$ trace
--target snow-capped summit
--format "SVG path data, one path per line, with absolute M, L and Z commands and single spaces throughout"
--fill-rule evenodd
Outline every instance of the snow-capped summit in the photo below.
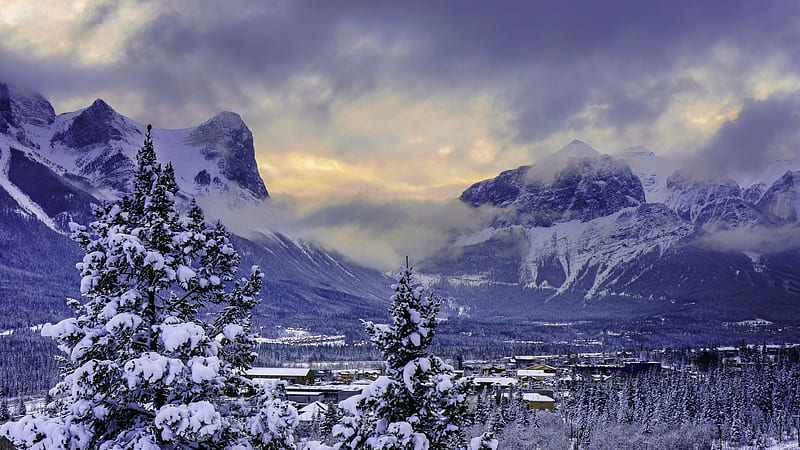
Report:
M 25 124 L 37 126 L 47 126 L 53 123 L 55 119 L 55 112 L 52 106 L 42 95 L 24 88 L 0 83 L 0 131 L 3 131 L 4 124 L 19 127 Z
M 569 158 L 592 158 L 600 156 L 600 153 L 584 142 L 577 139 L 574 139 L 563 148 L 549 156 L 551 158 L 556 158 L 560 159 Z
M 20 144 L 24 146 L 35 147 L 39 145 L 32 141 L 26 128 L 31 127 L 48 127 L 55 121 L 55 113 L 51 104 L 41 95 L 24 88 L 9 85 L 4 83 L 0 83 L 0 133 L 10 136 Z
M 188 132 L 183 139 L 183 143 L 199 149 L 205 160 L 215 162 L 218 175 L 214 175 L 206 168 L 199 170 L 192 178 L 198 188 L 204 189 L 217 180 L 228 180 L 236 183 L 242 188 L 250 192 L 258 199 L 263 199 L 269 196 L 266 188 L 257 170 L 252 133 L 239 115 L 233 112 L 225 111 Z
M 84 109 L 73 118 L 65 123 L 63 128 L 56 132 L 51 139 L 51 144 L 64 146 L 70 149 L 81 149 L 98 146 L 113 146 L 114 141 L 131 145 L 142 145 L 137 140 L 142 140 L 143 134 L 136 123 L 120 115 L 105 102 L 101 99 L 96 99 L 89 107 Z

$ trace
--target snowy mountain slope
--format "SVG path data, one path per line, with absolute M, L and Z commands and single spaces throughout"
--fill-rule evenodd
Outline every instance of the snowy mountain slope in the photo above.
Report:
M 43 223 L 49 228 L 55 231 L 56 227 L 55 223 L 51 217 L 35 202 L 24 192 L 10 180 L 9 175 L 13 149 L 0 138 L 0 187 L 10 198 L 16 206 L 15 210 L 25 216 L 32 216 Z
M 594 273 L 590 280 L 591 285 L 584 295 L 588 299 L 600 294 L 621 278 L 621 271 L 650 253 L 660 257 L 679 240 L 688 236 L 695 230 L 692 226 L 676 217 L 673 212 L 659 204 L 648 204 L 635 208 L 629 208 L 593 221 L 584 226 L 575 221 L 559 224 L 548 229 L 535 228 L 526 230 L 530 247 L 523 264 L 530 270 L 529 279 L 521 279 L 527 287 L 547 289 L 554 288 L 554 296 L 576 288 L 579 281 L 594 269 Z M 556 263 L 562 270 L 559 278 L 540 270 L 548 262 Z
M 10 89 L 0 83 L 0 267 L 0 306 L 11 312 L 3 321 L 5 329 L 42 311 L 42 319 L 50 320 L 66 313 L 64 295 L 76 296 L 74 265 L 79 258 L 79 248 L 66 237 L 68 222 L 88 223 L 92 219 L 91 205 L 119 197 L 127 192 L 136 153 L 143 140 L 144 126 L 119 114 L 100 99 L 81 111 L 56 115 L 49 103 L 38 94 Z M 354 264 L 338 254 L 307 242 L 291 239 L 278 232 L 249 239 L 235 237 L 245 267 L 260 264 L 267 278 L 263 295 L 267 300 L 259 308 L 255 323 L 260 324 L 268 317 L 282 317 L 283 324 L 306 325 L 315 322 L 330 326 L 329 317 L 377 317 L 385 311 L 385 277 L 380 272 Z M 249 202 L 269 201 L 269 195 L 257 170 L 251 132 L 238 114 L 224 112 L 195 127 L 181 130 L 153 130 L 155 147 L 161 161 L 173 161 L 181 197 L 185 199 L 201 196 L 233 200 L 233 205 Z M 41 280 L 50 274 L 58 274 L 59 283 L 54 286 Z M 29 286 L 49 286 L 47 296 Z
M 800 306 L 797 288 L 800 272 L 791 262 L 800 256 L 796 250 L 768 255 L 754 251 L 721 250 L 708 244 L 719 230 L 764 230 L 797 220 L 800 203 L 800 173 L 789 172 L 767 184 L 744 188 L 734 181 L 701 180 L 684 175 L 669 162 L 640 147 L 627 149 L 614 157 L 600 154 L 575 140 L 559 153 L 566 157 L 546 159 L 544 163 L 503 172 L 495 178 L 477 183 L 463 192 L 461 200 L 474 207 L 491 205 L 500 211 L 484 230 L 457 238 L 422 265 L 427 282 L 447 292 L 484 299 L 485 304 L 472 307 L 491 309 L 501 294 L 509 309 L 535 301 L 564 302 L 565 311 L 570 309 L 568 298 L 594 303 L 614 298 L 662 301 L 664 309 L 673 302 L 708 305 L 711 297 L 727 311 L 749 310 L 757 305 L 760 298 L 773 303 L 776 311 L 788 305 Z M 739 303 L 745 294 L 751 297 L 745 306 Z M 551 173 L 549 180 L 541 174 Z

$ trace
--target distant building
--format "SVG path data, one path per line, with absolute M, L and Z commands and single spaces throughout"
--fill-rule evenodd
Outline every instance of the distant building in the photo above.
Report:
M 555 410 L 555 400 L 551 397 L 537 393 L 523 393 L 523 401 L 525 402 L 529 409 L 550 410 Z
M 558 370 L 556 368 L 545 364 L 534 364 L 536 365 L 529 366 L 524 368 L 524 370 L 538 370 L 543 372 L 555 374 Z
M 292 391 L 296 397 L 288 399 L 299 403 L 311 403 L 314 401 L 321 401 L 331 404 L 337 404 L 341 401 L 356 395 L 360 394 L 364 386 L 362 385 L 348 385 L 335 384 L 331 385 L 322 385 L 304 386 L 300 385 L 292 386 L 291 390 L 287 390 L 287 395 Z
M 324 395 L 321 391 L 301 390 L 286 390 L 285 394 L 287 400 L 295 403 L 304 405 L 322 401 L 324 400 Z
M 491 376 L 495 374 L 501 374 L 506 372 L 506 368 L 500 365 L 494 364 L 489 365 L 484 365 L 480 367 L 480 375 L 485 376 Z
M 351 383 L 360 379 L 365 379 L 373 381 L 380 376 L 380 371 L 377 369 L 350 369 L 346 370 L 339 370 L 334 372 L 334 379 L 343 383 Z
M 309 368 L 280 368 L 258 367 L 253 367 L 246 372 L 246 376 L 254 380 L 281 380 L 292 384 L 303 385 L 314 384 L 314 372 Z
M 529 381 L 533 380 L 538 381 L 543 381 L 553 379 L 555 378 L 556 374 L 555 372 L 545 372 L 544 370 L 536 369 L 531 370 L 525 369 L 521 369 L 517 371 L 517 378 L 520 380 L 525 380 Z
M 643 361 L 638 361 L 636 362 L 627 362 L 623 364 L 622 368 L 622 372 L 633 375 L 651 371 L 661 371 L 661 365 L 659 362 Z
M 474 385 L 477 389 L 481 389 L 491 387 L 496 387 L 507 388 L 516 385 L 518 381 L 514 378 L 508 377 L 476 377 L 472 380 Z
M 317 401 L 316 401 L 298 409 L 298 418 L 300 422 L 312 422 L 316 419 L 320 419 L 324 417 L 329 407 L 327 404 Z
M 540 359 L 536 356 L 522 355 L 514 355 L 509 360 L 509 364 L 513 367 L 518 369 L 527 367 L 536 363 Z

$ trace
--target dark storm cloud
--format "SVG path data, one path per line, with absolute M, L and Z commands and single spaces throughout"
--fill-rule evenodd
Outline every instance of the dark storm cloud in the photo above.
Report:
M 3 47 L 0 44 L 0 82 L 5 82 L 41 93 L 48 97 L 53 94 L 68 92 L 71 95 L 76 95 L 96 93 L 99 88 L 108 87 L 120 89 L 119 80 L 112 80 L 106 71 L 101 72 L 76 65 L 72 58 L 65 56 L 53 56 L 46 59 L 34 59 Z
M 596 2 L 468 1 L 464 2 L 394 1 L 294 2 L 255 2 L 243 1 L 209 2 L 171 2 L 172 9 L 162 11 L 122 49 L 122 59 L 84 81 L 80 65 L 68 60 L 58 66 L 63 82 L 46 76 L 45 90 L 105 87 L 140 91 L 145 102 L 163 110 L 224 109 L 259 99 L 257 89 L 286 95 L 294 78 L 303 73 L 321 75 L 330 86 L 330 95 L 321 96 L 314 92 L 294 98 L 302 112 L 323 122 L 336 98 L 351 98 L 380 87 L 401 91 L 407 98 L 426 97 L 444 89 L 457 89 L 463 97 L 483 88 L 496 89 L 513 111 L 511 137 L 518 142 L 532 142 L 556 131 L 590 125 L 617 127 L 653 123 L 671 97 L 693 88 L 675 77 L 678 69 L 706 63 L 713 46 L 726 43 L 741 53 L 741 71 L 778 52 L 796 60 L 800 43 L 796 32 L 800 1 L 755 2 L 751 1 L 702 2 L 694 1 L 651 2 L 630 0 Z M 360 34 L 369 34 L 381 48 L 407 45 L 406 51 L 342 52 Z M 86 21 L 86 27 L 98 24 L 114 12 L 112 6 L 99 6 Z M 594 117 L 574 117 L 593 103 L 605 107 Z M 727 67 L 723 77 L 736 77 L 739 67 Z M 41 61 L 42 70 L 56 67 Z
M 752 101 L 746 104 L 736 118 L 723 124 L 708 144 L 701 148 L 685 165 L 701 177 L 710 174 L 730 176 L 757 171 L 765 166 L 770 161 L 800 157 L 800 95 L 794 94 L 786 96 L 777 95 L 764 100 Z
M 94 6 L 89 15 L 84 18 L 81 28 L 85 31 L 102 24 L 109 19 L 111 15 L 117 11 L 119 6 L 116 2 L 109 2 L 107 3 L 101 3 Z
M 332 83 L 335 96 L 361 94 L 381 82 L 396 86 L 411 95 L 425 96 L 444 87 L 477 88 L 503 85 L 503 93 L 515 113 L 513 137 L 522 142 L 544 137 L 556 130 L 580 124 L 568 120 L 593 102 L 607 105 L 607 113 L 598 118 L 600 124 L 622 125 L 656 119 L 669 97 L 690 87 L 674 80 L 672 71 L 682 64 L 702 63 L 712 46 L 726 42 L 745 54 L 744 64 L 751 64 L 762 55 L 797 48 L 797 34 L 791 34 L 800 3 L 787 1 L 764 4 L 757 2 L 644 2 L 635 0 L 604 2 L 401 2 L 288 2 L 275 10 L 249 11 L 246 17 L 228 21 L 224 15 L 210 14 L 202 25 L 184 19 L 180 12 L 162 16 L 131 45 L 132 60 L 157 74 L 159 96 L 184 101 L 204 92 L 213 93 L 218 82 L 234 86 L 240 78 L 263 80 L 264 86 L 279 88 L 294 75 L 305 70 L 322 72 Z M 335 45 L 342 44 L 339 33 L 346 25 L 378 36 L 384 45 L 406 39 L 413 43 L 410 53 L 401 55 L 375 54 L 342 56 Z M 309 102 L 310 111 L 323 116 L 328 104 Z M 221 8 L 247 10 L 247 6 L 225 3 Z M 164 66 L 186 67 L 192 72 L 164 70 Z

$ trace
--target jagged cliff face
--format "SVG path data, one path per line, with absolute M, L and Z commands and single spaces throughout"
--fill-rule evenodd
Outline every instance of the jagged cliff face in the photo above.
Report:
M 759 199 L 757 205 L 758 208 L 778 220 L 793 222 L 797 221 L 800 214 L 800 171 L 787 171 L 784 175 L 765 191 Z
M 183 142 L 191 147 L 198 148 L 206 161 L 214 161 L 223 178 L 237 183 L 241 187 L 254 194 L 256 198 L 263 199 L 268 197 L 268 192 L 258 172 L 252 169 L 257 168 L 252 134 L 239 115 L 232 112 L 224 112 L 188 132 Z M 194 182 L 200 186 L 208 186 L 214 181 L 207 169 L 201 169 L 194 177 Z
M 55 112 L 51 104 L 40 94 L 10 87 L 4 83 L 0 83 L 0 133 L 7 134 L 21 145 L 36 146 L 28 137 L 26 133 L 26 127 L 46 127 L 52 125 L 55 120 Z
M 0 131 L 14 140 L 16 145 L 36 159 L 52 163 L 54 169 L 63 175 L 82 178 L 104 198 L 115 198 L 128 192 L 136 153 L 143 140 L 144 125 L 119 114 L 103 100 L 98 99 L 86 109 L 56 116 L 50 103 L 39 94 L 18 95 L 0 83 Z M 258 201 L 268 198 L 268 193 L 257 169 L 252 133 L 238 114 L 223 112 L 199 126 L 182 130 L 153 129 L 153 134 L 159 159 L 165 162 L 174 160 L 178 184 L 187 197 L 210 196 L 223 196 L 235 203 Z

